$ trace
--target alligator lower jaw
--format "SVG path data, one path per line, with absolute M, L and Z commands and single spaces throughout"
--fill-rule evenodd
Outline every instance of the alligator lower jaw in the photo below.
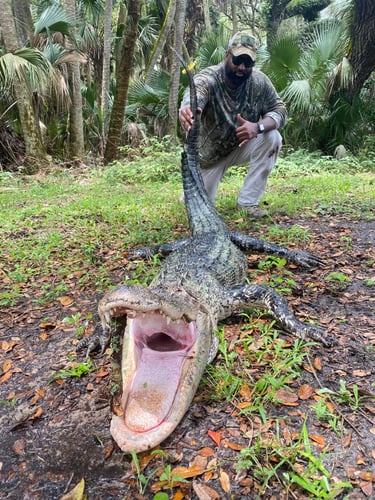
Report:
M 207 361 L 206 347 L 201 351 L 196 322 L 173 321 L 157 311 L 144 313 L 132 311 L 128 311 L 128 318 L 125 332 L 122 359 L 122 377 L 123 389 L 121 409 L 122 416 L 113 416 L 111 424 L 111 434 L 122 450 L 140 452 L 153 448 L 163 441 L 176 427 L 187 410 L 195 393 Z

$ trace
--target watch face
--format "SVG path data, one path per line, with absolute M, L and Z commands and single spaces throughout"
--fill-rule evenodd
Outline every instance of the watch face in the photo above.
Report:
M 260 133 L 263 133 L 264 131 L 264 125 L 262 123 L 258 123 L 258 129 Z

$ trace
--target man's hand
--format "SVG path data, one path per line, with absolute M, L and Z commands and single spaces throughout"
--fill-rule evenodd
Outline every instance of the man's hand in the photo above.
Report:
M 194 119 L 190 106 L 185 106 L 180 109 L 179 114 L 179 120 L 181 125 L 187 132 L 191 129 Z M 197 111 L 200 115 L 202 111 L 201 108 L 198 108 Z
M 242 147 L 245 143 L 254 138 L 258 136 L 258 127 L 257 123 L 250 122 L 242 118 L 240 114 L 237 114 L 237 121 L 239 125 L 236 129 L 236 135 L 239 142 L 239 147 Z

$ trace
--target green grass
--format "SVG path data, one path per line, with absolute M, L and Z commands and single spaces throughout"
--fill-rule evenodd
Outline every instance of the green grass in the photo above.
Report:
M 185 208 L 177 202 L 182 191 L 178 169 L 179 162 L 178 153 L 172 149 L 165 158 L 159 149 L 156 155 L 145 157 L 145 151 L 133 158 L 133 165 L 118 162 L 105 169 L 99 167 L 75 172 L 58 169 L 48 174 L 29 177 L 0 172 L 0 206 L 1 212 L 0 237 L 0 271 L 2 286 L 0 290 L 0 306 L 9 307 L 22 304 L 26 294 L 35 306 L 40 307 L 76 290 L 90 290 L 100 294 L 121 280 L 147 285 L 159 267 L 158 259 L 148 262 L 127 260 L 126 250 L 134 246 L 143 246 L 175 240 L 188 234 Z M 202 387 L 204 396 L 211 400 L 239 402 L 245 386 L 251 389 L 251 403 L 239 410 L 243 418 L 256 419 L 264 425 L 272 417 L 277 430 L 284 417 L 274 418 L 272 414 L 282 390 L 288 391 L 292 383 L 298 380 L 308 352 L 306 344 L 299 341 L 288 343 L 280 339 L 274 324 L 264 320 L 260 311 L 245 319 L 238 340 L 230 347 L 224 338 L 224 327 L 219 328 L 220 354 L 214 365 L 208 367 Z M 319 218 L 321 214 L 333 215 L 340 214 L 362 220 L 373 217 L 375 194 L 374 173 L 366 162 L 360 164 L 352 158 L 342 162 L 300 152 L 280 159 L 278 167 L 272 172 L 264 200 L 271 215 L 280 214 Z M 351 489 L 349 484 L 334 482 L 324 465 L 324 454 L 314 457 L 303 427 L 298 437 L 288 445 L 277 432 L 271 442 L 262 433 L 242 452 L 238 468 L 248 468 L 264 490 L 275 480 L 286 490 L 297 485 L 307 494 L 315 498 L 332 498 L 339 492 Z M 238 216 L 236 209 L 236 195 L 242 183 L 244 167 L 229 172 L 220 187 L 217 203 L 219 211 L 232 227 L 248 229 L 248 222 Z M 283 260 L 265 256 L 255 272 L 267 277 L 267 283 L 287 295 L 295 284 Z M 267 239 L 282 245 L 306 246 L 310 239 L 309 230 L 296 224 L 287 229 L 269 221 Z M 354 412 L 361 403 L 357 392 L 341 384 L 337 393 L 322 392 L 322 397 L 348 404 Z M 337 418 L 328 411 L 323 399 L 312 409 L 317 419 L 321 419 L 336 432 L 342 431 Z M 64 377 L 79 377 L 96 368 L 86 363 L 73 365 L 57 375 Z M 324 277 L 334 287 L 345 286 L 350 278 L 340 273 L 332 273 Z M 87 316 L 76 313 L 62 320 L 78 329 Z M 163 463 L 163 473 L 170 490 L 178 478 L 173 477 L 169 464 Z M 145 490 L 150 479 L 137 469 L 140 492 Z M 373 280 L 368 278 L 365 286 L 373 286 Z M 351 240 L 341 242 L 350 249 Z

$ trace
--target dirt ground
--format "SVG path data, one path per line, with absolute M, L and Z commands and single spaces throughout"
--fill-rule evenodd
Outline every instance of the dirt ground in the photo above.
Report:
M 67 366 L 68 355 L 75 353 L 76 338 L 74 325 L 63 323 L 62 318 L 80 313 L 84 316 L 94 309 L 99 297 L 94 289 L 88 290 L 73 287 L 66 294 L 75 300 L 37 306 L 25 283 L 23 301 L 0 312 L 0 499 L 59 499 L 84 478 L 88 499 L 152 498 L 157 489 L 157 477 L 151 478 L 143 496 L 130 456 L 119 451 L 110 434 L 112 373 L 117 371 L 108 355 L 94 358 L 99 370 L 79 378 L 65 378 L 50 382 L 54 375 Z M 309 434 L 322 437 L 313 450 L 327 450 L 326 468 L 339 480 L 351 482 L 353 489 L 345 498 L 354 499 L 375 498 L 375 383 L 374 272 L 375 262 L 374 245 L 375 221 L 349 219 L 344 215 L 336 214 L 307 219 L 276 218 L 275 222 L 289 227 L 296 223 L 309 230 L 312 239 L 308 249 L 326 259 L 324 266 L 314 271 L 292 270 L 296 283 L 289 301 L 303 317 L 318 320 L 339 342 L 334 348 L 312 347 L 308 358 L 318 360 L 313 371 L 306 364 L 298 383 L 337 390 L 340 378 L 350 387 L 356 385 L 363 400 L 359 410 L 351 410 L 348 405 L 340 405 L 339 412 L 346 431 L 345 436 L 335 434 L 331 427 L 313 419 L 309 420 Z M 198 391 L 191 408 L 173 434 L 158 447 L 169 454 L 167 461 L 170 465 L 190 467 L 191 475 L 186 482 L 176 486 L 170 497 L 175 499 L 256 498 L 317 498 L 305 496 L 298 490 L 285 491 L 275 480 L 262 494 L 257 479 L 253 477 L 251 469 L 238 472 L 236 466 L 241 448 L 249 444 L 249 429 L 256 433 L 262 424 L 258 421 L 248 422 L 229 401 L 211 402 L 204 397 L 204 391 Z M 284 440 L 300 427 L 304 416 L 309 413 L 310 399 L 300 398 L 294 406 L 279 405 L 273 409 L 276 416 L 285 415 Z M 139 459 L 145 476 L 149 478 L 160 460 L 147 454 Z M 336 284 L 323 279 L 331 272 L 343 273 L 351 278 L 350 282 Z M 241 325 L 234 323 L 225 329 L 229 341 L 237 335 Z M 250 266 L 256 267 L 256 258 L 249 257 Z M 266 228 L 266 223 L 256 237 L 261 237 Z M 210 466 L 216 464 L 214 471 L 207 472 Z

